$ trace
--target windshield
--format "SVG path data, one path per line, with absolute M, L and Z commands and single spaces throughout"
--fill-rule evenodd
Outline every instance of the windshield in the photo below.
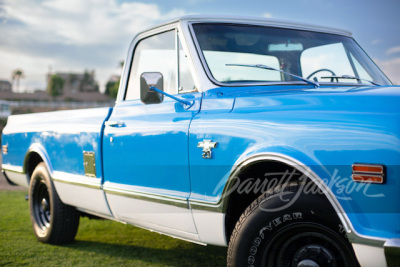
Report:
M 315 81 L 321 84 L 346 84 L 350 85 L 363 84 L 371 84 L 362 80 L 369 81 L 382 85 L 390 85 L 390 82 L 356 43 L 352 38 L 339 35 L 300 30 L 271 27 L 225 24 L 217 24 L 199 23 L 192 26 L 204 60 L 211 76 L 216 82 L 228 84 L 263 83 L 305 83 L 292 76 L 284 73 L 285 72 Z M 260 64 L 284 71 L 280 72 L 257 68 L 249 68 L 241 65 L 260 65 Z M 350 75 L 361 79 L 348 79 Z M 340 78 L 340 76 L 347 76 L 347 78 Z

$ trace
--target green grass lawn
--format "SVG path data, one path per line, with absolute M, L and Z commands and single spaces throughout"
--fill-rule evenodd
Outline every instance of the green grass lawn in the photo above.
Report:
M 226 266 L 226 248 L 211 246 L 206 247 L 172 238 L 128 225 L 106 220 L 90 220 L 86 218 L 81 218 L 80 224 L 76 240 L 72 245 L 58 246 L 43 244 L 37 241 L 32 229 L 30 221 L 28 203 L 25 199 L 25 192 L 0 191 L 0 266 L 9 265 L 62 266 L 79 265 L 83 266 L 106 265 L 149 266 Z

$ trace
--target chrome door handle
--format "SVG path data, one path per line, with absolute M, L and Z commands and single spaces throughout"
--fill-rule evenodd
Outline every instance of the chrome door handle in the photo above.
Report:
M 105 124 L 106 126 L 115 127 L 126 127 L 126 124 L 124 122 L 120 121 L 106 121 Z

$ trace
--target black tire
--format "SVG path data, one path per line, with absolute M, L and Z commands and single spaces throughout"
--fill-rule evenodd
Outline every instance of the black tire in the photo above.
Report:
M 243 266 L 269 266 L 273 267 L 290 266 L 332 266 L 342 267 L 359 266 L 352 248 L 337 217 L 336 213 L 321 192 L 304 193 L 304 188 L 310 188 L 309 184 L 303 185 L 296 184 L 278 189 L 271 193 L 264 193 L 247 208 L 238 221 L 232 233 L 229 244 L 227 262 L 230 267 Z
M 79 224 L 80 214 L 74 207 L 63 204 L 60 199 L 51 180 L 45 165 L 44 163 L 40 163 L 35 169 L 31 178 L 29 190 L 29 200 L 30 216 L 34 232 L 37 238 L 40 242 L 52 244 L 67 244 L 73 242 L 75 238 Z

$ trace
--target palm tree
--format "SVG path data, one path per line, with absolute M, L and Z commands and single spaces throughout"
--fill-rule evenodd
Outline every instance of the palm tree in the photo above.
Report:
M 19 89 L 19 85 L 20 79 L 24 78 L 25 76 L 22 70 L 21 69 L 17 69 L 12 72 L 12 77 L 13 85 L 15 80 L 17 81 L 17 88 L 16 86 L 17 90 L 16 90 L 18 93 Z

